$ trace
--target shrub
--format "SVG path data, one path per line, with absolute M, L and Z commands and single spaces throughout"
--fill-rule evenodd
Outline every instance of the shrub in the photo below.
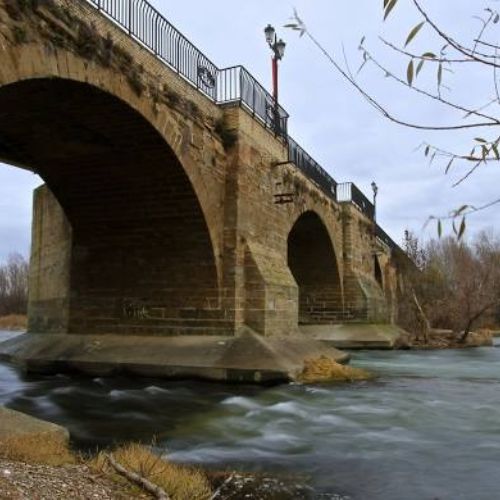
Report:
M 165 490 L 170 497 L 175 500 L 203 500 L 211 498 L 212 493 L 209 481 L 205 474 L 195 468 L 170 463 L 144 446 L 136 443 L 132 443 L 120 447 L 113 452 L 114 459 L 121 465 L 128 470 L 136 473 Z M 100 472 L 108 473 L 114 472 L 103 451 L 92 462 L 92 467 Z

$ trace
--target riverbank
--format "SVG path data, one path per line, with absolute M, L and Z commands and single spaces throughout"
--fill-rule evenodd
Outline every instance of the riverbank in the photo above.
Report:
M 495 332 L 491 330 L 485 329 L 480 330 L 470 333 L 466 339 L 465 342 L 461 341 L 461 333 L 457 333 L 450 330 L 445 330 L 433 329 L 426 340 L 422 337 L 410 339 L 407 344 L 403 344 L 403 348 L 432 350 L 433 349 L 460 349 L 467 348 L 490 347 L 494 345 Z
M 264 474 L 264 487 L 272 477 L 288 485 L 305 483 L 315 490 L 312 498 L 332 499 L 339 494 L 352 499 L 392 500 L 420 500 L 424 498 L 489 500 L 498 496 L 498 465 L 500 406 L 500 343 L 497 339 L 497 348 L 385 351 L 357 351 L 352 353 L 352 366 L 378 374 L 378 379 L 353 383 L 308 385 L 288 384 L 270 387 L 206 383 L 120 376 L 108 377 L 83 377 L 73 374 L 50 376 L 28 375 L 12 365 L 0 362 L 0 403 L 11 408 L 66 427 L 71 433 L 72 446 L 78 454 L 113 448 L 117 443 L 134 442 L 150 443 L 156 435 L 156 449 L 174 463 L 190 464 L 204 471 L 237 471 L 234 484 Z
M 175 464 L 164 459 L 147 447 L 136 444 L 127 445 L 86 458 L 73 452 L 61 442 L 44 439 L 35 446 L 27 446 L 28 440 L 1 442 L 0 461 L 0 498 L 45 498 L 65 500 L 69 498 L 86 500 L 95 499 L 159 498 L 163 491 L 169 500 L 212 500 L 230 498 L 244 498 L 250 500 L 290 500 L 311 498 L 312 488 L 292 477 L 274 477 L 263 474 L 246 474 L 232 471 L 216 472 Z M 31 445 L 38 438 L 30 437 Z M 341 496 L 328 497 L 342 500 Z M 17 460 L 11 457 L 23 458 Z
M 0 316 L 0 330 L 9 331 L 17 331 L 22 332 L 26 331 L 27 327 L 27 316 L 23 315 L 9 315 L 5 316 Z

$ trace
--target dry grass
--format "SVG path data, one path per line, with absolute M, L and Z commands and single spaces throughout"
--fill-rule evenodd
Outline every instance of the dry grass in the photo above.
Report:
M 0 330 L 19 331 L 25 331 L 27 328 L 27 317 L 23 315 L 10 315 L 6 316 L 0 317 Z
M 128 470 L 137 473 L 165 490 L 173 500 L 209 500 L 213 494 L 209 478 L 202 472 L 194 468 L 170 463 L 164 460 L 144 446 L 137 444 L 129 444 L 116 449 L 113 453 L 115 460 Z M 115 472 L 106 457 L 107 452 L 102 452 L 90 459 L 85 460 L 71 451 L 65 439 L 40 435 L 23 435 L 8 438 L 0 442 L 0 459 L 34 465 L 43 465 L 53 467 L 59 467 L 78 464 L 86 464 L 96 473 L 103 477 L 111 479 L 118 485 L 128 490 L 131 497 L 139 496 L 144 492 Z
M 162 488 L 175 500 L 205 500 L 211 498 L 212 492 L 209 480 L 204 473 L 196 469 L 167 462 L 143 445 L 133 443 L 122 446 L 113 452 L 113 456 L 117 462 L 128 470 L 136 473 Z M 100 452 L 91 462 L 91 467 L 98 472 L 108 474 L 115 474 L 106 457 L 106 453 Z
M 318 358 L 307 360 L 304 365 L 303 372 L 298 376 L 298 381 L 305 383 L 348 381 L 368 380 L 374 378 L 374 375 L 364 370 L 345 365 L 340 364 L 332 359 L 324 356 Z
M 66 441 L 63 437 L 59 438 L 43 436 L 43 435 L 23 435 L 10 437 L 0 442 L 0 458 L 32 464 L 39 464 L 53 466 L 54 467 L 79 463 L 78 457 L 69 449 Z

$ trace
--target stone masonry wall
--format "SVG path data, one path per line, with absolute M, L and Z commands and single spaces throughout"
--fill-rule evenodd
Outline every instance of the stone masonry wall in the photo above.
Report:
M 43 186 L 34 191 L 33 223 L 29 283 L 29 299 L 28 312 L 29 320 L 28 331 L 33 332 L 64 333 L 68 330 L 69 320 L 70 263 L 71 257 L 72 237 L 70 224 L 57 201 L 47 187 Z

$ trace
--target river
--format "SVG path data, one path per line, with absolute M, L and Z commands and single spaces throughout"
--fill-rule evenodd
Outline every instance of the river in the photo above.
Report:
M 146 379 L 117 378 L 109 379 L 59 375 L 53 377 L 26 375 L 7 363 L 0 363 L 0 404 L 64 425 L 70 430 L 75 446 L 86 449 L 122 441 L 139 440 L 149 443 L 154 435 L 158 446 L 167 450 L 172 460 L 216 468 L 226 467 L 277 474 L 291 474 L 309 478 L 319 498 L 329 498 L 329 494 L 336 493 L 354 500 L 445 500 L 492 500 L 500 497 L 500 345 L 495 348 L 439 351 L 370 351 L 354 353 L 353 365 L 375 371 L 380 377 L 375 381 L 336 385 L 303 386 L 295 384 L 266 388 Z M 0 341 L 9 335 L 0 332 Z

